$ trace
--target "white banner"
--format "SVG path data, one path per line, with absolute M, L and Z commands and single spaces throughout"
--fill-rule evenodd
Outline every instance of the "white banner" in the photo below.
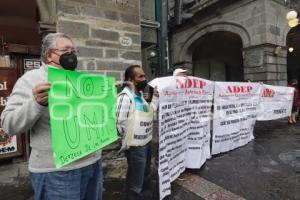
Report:
M 258 112 L 258 106 L 262 89 L 261 84 L 257 83 L 235 82 L 215 82 L 214 105 L 213 133 L 212 140 L 212 155 L 228 151 L 244 145 L 254 139 L 253 130 L 257 116 Z
M 171 182 L 175 180 L 186 168 L 199 168 L 203 165 L 207 158 L 210 158 L 210 129 L 211 113 L 213 94 L 213 83 L 214 82 L 194 77 L 166 77 L 153 80 L 150 84 L 152 87 L 157 86 L 160 92 L 159 127 L 159 166 L 158 170 L 160 189 L 160 200 L 171 193 Z
M 262 120 L 260 121 L 268 120 L 272 120 L 281 118 L 289 116 L 291 113 L 292 106 L 293 104 L 294 88 L 290 87 L 275 86 L 267 85 L 263 84 L 263 91 L 260 102 L 259 107 L 259 114 L 257 120 Z

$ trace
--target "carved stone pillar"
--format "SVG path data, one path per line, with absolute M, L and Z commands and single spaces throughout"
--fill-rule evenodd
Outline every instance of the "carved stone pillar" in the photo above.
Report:
M 261 81 L 267 84 L 276 85 L 280 85 L 285 86 L 287 83 L 287 51 L 285 47 L 280 47 L 273 44 L 261 44 L 263 45 L 254 46 L 243 49 L 244 67 L 244 78 L 245 80 L 249 79 L 255 82 Z
M 56 0 L 36 0 L 39 12 L 40 19 L 39 24 L 39 32 L 42 36 L 50 32 L 56 32 Z

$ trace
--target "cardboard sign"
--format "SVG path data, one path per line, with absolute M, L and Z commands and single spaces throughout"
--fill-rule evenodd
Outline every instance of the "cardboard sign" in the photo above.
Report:
M 60 167 L 65 165 L 94 152 L 117 140 L 117 134 L 115 114 L 116 96 L 115 82 L 114 78 L 60 69 L 50 67 L 48 73 L 48 79 L 51 84 L 51 89 L 49 93 L 49 107 L 51 124 L 52 142 L 56 167 Z

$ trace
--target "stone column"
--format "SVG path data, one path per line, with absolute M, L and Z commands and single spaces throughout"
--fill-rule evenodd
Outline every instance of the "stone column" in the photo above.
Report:
M 36 1 L 38 8 L 40 17 L 39 26 L 39 33 L 40 33 L 42 37 L 48 33 L 52 32 L 56 32 L 56 1 L 54 0 L 36 0 Z
M 262 81 L 267 84 L 276 85 L 287 86 L 287 54 L 286 47 L 281 47 L 271 44 L 263 44 L 261 45 L 253 46 L 243 49 L 244 73 L 244 78 L 245 80 L 249 79 L 254 82 Z

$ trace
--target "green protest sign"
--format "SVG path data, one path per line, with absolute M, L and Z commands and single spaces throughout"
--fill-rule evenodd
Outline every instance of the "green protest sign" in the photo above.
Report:
M 48 72 L 48 79 L 51 84 L 48 100 L 49 104 L 50 117 L 52 140 L 52 144 L 55 162 L 56 167 L 60 167 L 65 165 L 96 151 L 117 140 L 117 135 L 115 113 L 116 97 L 115 78 L 66 70 L 49 67 Z

